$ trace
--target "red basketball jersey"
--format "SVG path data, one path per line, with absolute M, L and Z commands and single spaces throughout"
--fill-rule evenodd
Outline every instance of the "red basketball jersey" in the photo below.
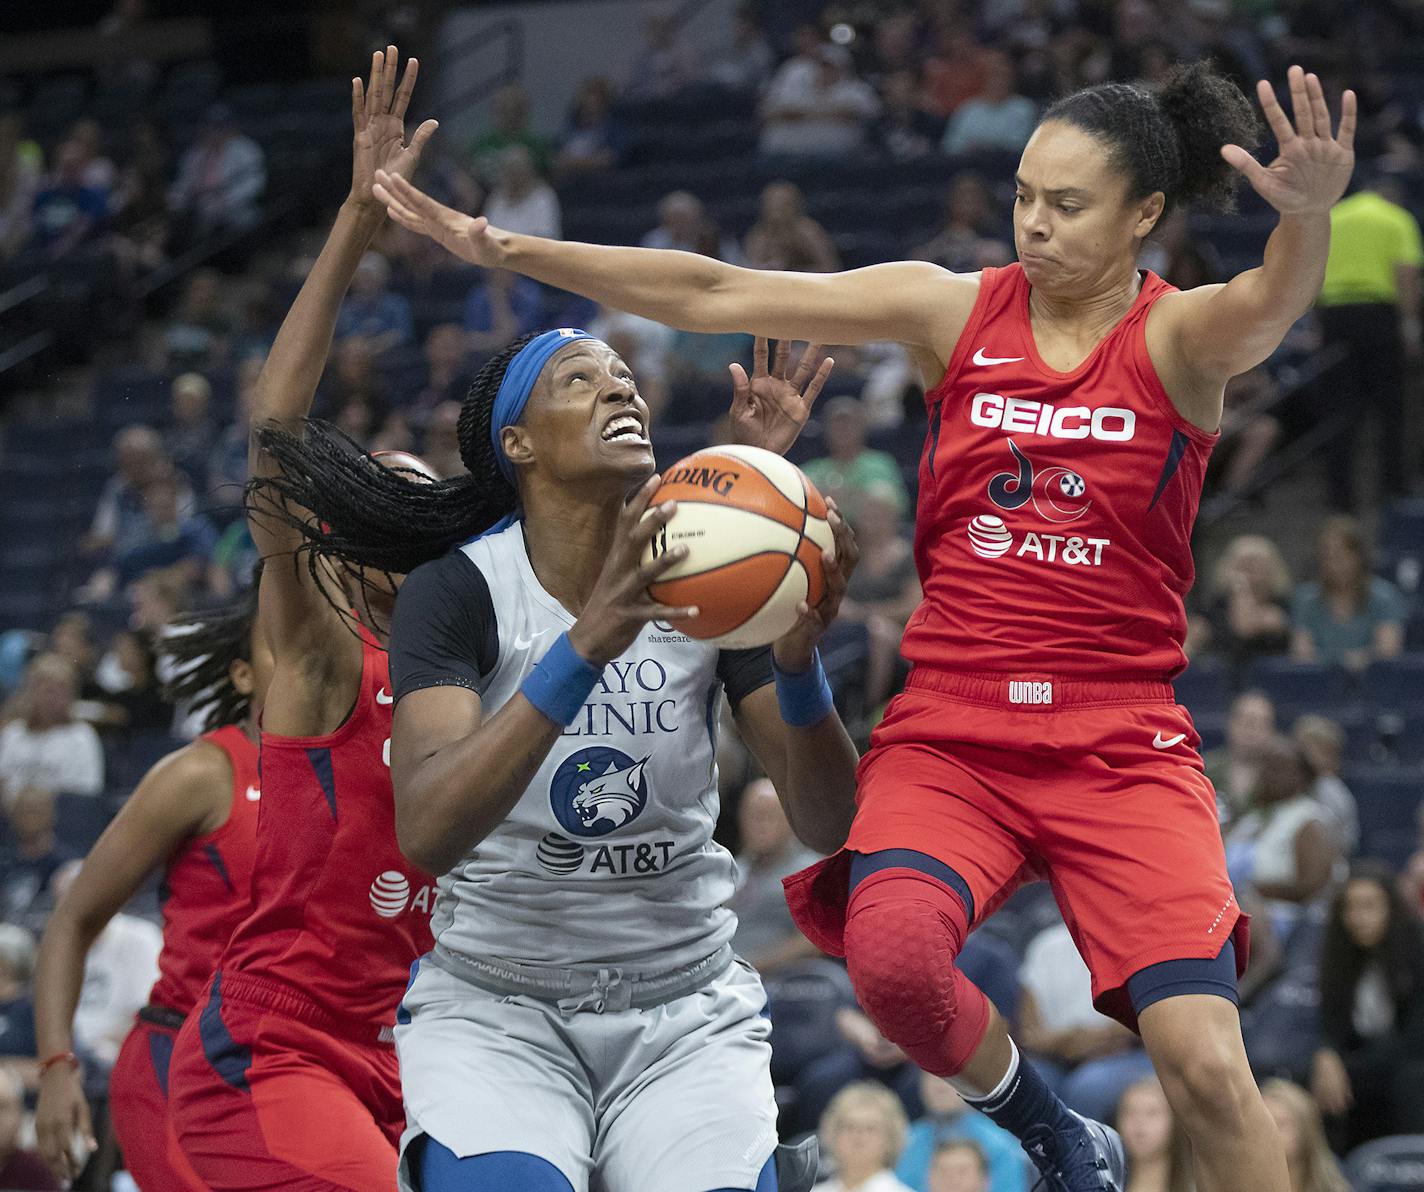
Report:
M 946 668 L 1027 676 L 1167 678 L 1183 669 L 1184 603 L 1195 574 L 1190 539 L 1209 454 L 1217 438 L 1188 423 L 1174 408 L 1146 352 L 1145 324 L 1153 303 L 1174 288 L 1147 271 L 1132 309 L 1072 373 L 1054 371 L 1038 356 L 1029 319 L 1029 285 L 1019 265 L 984 270 L 978 299 L 941 382 L 926 395 L 930 425 L 920 466 L 915 552 L 925 597 L 908 624 L 902 650 L 911 662 Z M 1018 686 L 1019 702 L 1052 703 L 1042 683 Z
M 354 706 L 343 726 L 323 737 L 297 738 L 262 732 L 261 757 L 263 790 L 250 914 L 236 929 L 220 962 L 224 996 L 239 1000 L 261 994 L 284 1005 L 305 1005 L 322 1019 L 357 1036 L 387 1039 L 413 961 L 431 947 L 430 919 L 435 891 L 433 878 L 406 862 L 397 845 L 389 764 L 392 706 L 387 654 L 362 631 L 362 677 Z
M 231 807 L 226 821 L 213 832 L 184 843 L 168 860 L 161 890 L 164 932 L 159 964 L 160 975 L 150 994 L 150 1003 L 187 1014 L 205 993 L 208 980 L 236 925 L 248 912 L 260 797 L 258 749 L 241 728 L 231 724 L 201 737 L 226 753 L 232 772 Z

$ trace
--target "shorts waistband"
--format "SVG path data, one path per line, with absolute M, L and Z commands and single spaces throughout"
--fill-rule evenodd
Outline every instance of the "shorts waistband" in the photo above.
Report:
M 667 1003 L 696 991 L 730 966 L 734 956 L 730 943 L 689 966 L 661 973 L 642 974 L 611 966 L 594 969 L 562 968 L 535 966 L 458 954 L 438 944 L 428 957 L 437 967 L 490 993 L 506 996 L 529 996 L 555 1004 L 565 1017 L 581 1011 L 600 1013 L 649 1008 Z
M 178 1030 L 182 1028 L 186 1015 L 170 1007 L 154 1004 L 150 1004 L 138 1009 L 137 1018 L 144 1023 L 168 1029 Z
M 315 1027 L 331 1035 L 364 1045 L 389 1047 L 394 1045 L 393 1023 L 394 1006 L 391 1023 L 346 1020 L 334 1015 L 302 993 L 281 983 L 247 974 L 223 971 L 221 975 L 220 989 L 224 1001 L 238 1002 L 270 1010 Z
M 932 692 L 983 706 L 1013 711 L 1052 711 L 1067 708 L 1105 707 L 1149 703 L 1175 703 L 1172 685 L 1164 681 L 1129 679 L 1088 679 L 1066 678 L 1043 673 L 1007 674 L 960 672 L 918 665 L 911 670 L 906 688 Z

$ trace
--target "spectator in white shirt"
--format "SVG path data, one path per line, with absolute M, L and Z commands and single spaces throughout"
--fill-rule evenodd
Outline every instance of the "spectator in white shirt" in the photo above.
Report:
M 502 154 L 498 179 L 485 204 L 484 213 L 492 225 L 505 231 L 554 239 L 562 238 L 560 203 L 553 188 L 540 177 L 532 154 L 526 146 L 513 145 Z
M 762 130 L 759 147 L 762 154 L 793 156 L 838 156 L 854 153 L 865 145 L 869 125 L 880 112 L 880 103 L 871 86 L 855 76 L 851 56 L 842 46 L 821 45 L 811 57 L 795 57 L 783 65 L 773 77 L 762 105 Z
M 821 1120 L 820 1133 L 823 1144 L 835 1163 L 837 1177 L 816 1186 L 822 1192 L 911 1192 L 895 1175 L 893 1169 L 905 1144 L 909 1122 L 897 1096 L 881 1085 L 869 1082 L 855 1082 L 843 1088 L 830 1103 Z
M 230 108 L 220 104 L 209 109 L 200 139 L 181 156 L 176 180 L 169 193 L 169 209 L 188 223 L 190 236 L 201 237 L 223 230 L 245 228 L 255 223 L 259 215 L 258 201 L 266 186 L 265 156 L 259 144 L 237 131 Z
M 89 725 L 73 718 L 72 706 L 78 694 L 76 670 L 69 661 L 55 654 L 40 654 L 28 666 L 21 694 L 22 715 L 0 729 L 0 781 L 9 793 L 31 785 L 56 792 L 97 796 L 102 790 L 104 777 L 103 755 L 97 732 Z

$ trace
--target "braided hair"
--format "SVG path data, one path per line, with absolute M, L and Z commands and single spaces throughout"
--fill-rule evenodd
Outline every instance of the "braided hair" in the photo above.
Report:
M 245 720 L 250 710 L 250 697 L 238 690 L 230 678 L 230 668 L 235 661 L 251 661 L 253 632 L 256 618 L 260 562 L 252 583 L 233 605 L 176 618 L 166 625 L 157 645 L 170 676 L 163 684 L 163 698 L 170 703 L 204 710 L 202 725 L 204 733 Z
M 349 606 L 344 592 L 332 588 L 330 566 L 368 588 L 394 595 L 393 574 L 405 574 L 483 532 L 517 508 L 518 494 L 497 464 L 490 432 L 494 401 L 511 361 L 535 336 L 530 333 L 514 341 L 489 360 L 477 374 L 462 405 L 457 430 L 459 451 L 468 474 L 433 482 L 400 467 L 386 468 L 340 429 L 320 420 L 308 420 L 301 436 L 272 425 L 257 429 L 258 444 L 278 465 L 275 475 L 254 477 L 247 484 L 247 508 L 254 517 L 270 519 L 301 534 L 298 554 L 304 554 L 312 579 L 329 602 L 344 614 Z
M 1157 94 L 1132 84 L 1110 83 L 1081 90 L 1054 102 L 1039 121 L 1061 120 L 1093 135 L 1108 147 L 1112 165 L 1128 179 L 1128 199 L 1134 202 L 1160 190 L 1165 196 L 1164 217 L 1178 204 L 1198 199 L 1214 211 L 1229 212 L 1235 204 L 1235 171 L 1220 155 L 1221 146 L 1232 142 L 1251 150 L 1259 143 L 1261 128 L 1254 109 L 1234 81 L 1216 71 L 1210 60 L 1175 66 Z

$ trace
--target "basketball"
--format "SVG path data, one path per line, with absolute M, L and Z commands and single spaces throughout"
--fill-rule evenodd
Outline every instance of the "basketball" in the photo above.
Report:
M 666 471 L 652 503 L 676 500 L 678 510 L 645 550 L 644 563 L 681 544 L 688 548 L 688 556 L 649 587 L 653 598 L 667 605 L 699 607 L 699 617 L 677 626 L 678 631 L 725 647 L 746 648 L 768 644 L 789 630 L 797 620 L 797 606 L 803 600 L 814 606 L 821 599 L 825 585 L 822 551 L 835 549 L 825 501 L 801 470 L 778 455 L 760 448 L 733 445 L 711 448 L 691 454 Z

